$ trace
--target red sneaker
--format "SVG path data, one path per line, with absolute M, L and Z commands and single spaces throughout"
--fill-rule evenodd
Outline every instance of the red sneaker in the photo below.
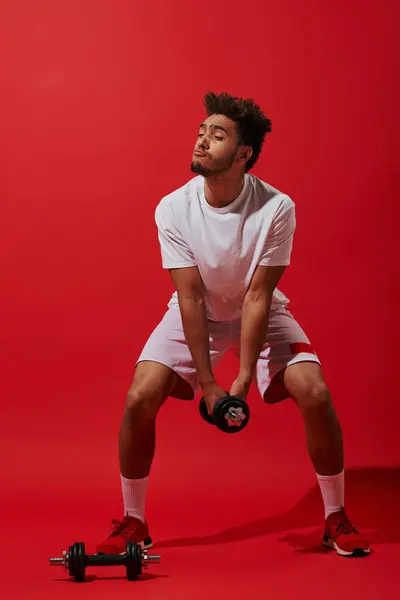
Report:
M 350 557 L 363 556 L 370 553 L 370 547 L 366 540 L 353 525 L 348 518 L 343 508 L 342 510 L 331 514 L 327 517 L 325 525 L 325 533 L 323 539 L 323 543 L 327 546 L 336 550 L 340 555 Z
M 147 522 L 144 523 L 138 518 L 125 515 L 122 521 L 112 520 L 113 527 L 109 536 L 97 546 L 96 551 L 99 554 L 120 554 L 125 553 L 127 541 L 133 541 L 140 545 L 143 550 L 148 549 L 153 547 L 153 543 L 149 533 Z

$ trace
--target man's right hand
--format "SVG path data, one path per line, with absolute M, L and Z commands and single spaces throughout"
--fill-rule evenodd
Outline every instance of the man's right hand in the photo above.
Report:
M 220 386 L 215 382 L 203 386 L 203 394 L 204 398 L 208 411 L 209 415 L 211 415 L 215 404 L 220 399 L 227 396 L 226 390 Z

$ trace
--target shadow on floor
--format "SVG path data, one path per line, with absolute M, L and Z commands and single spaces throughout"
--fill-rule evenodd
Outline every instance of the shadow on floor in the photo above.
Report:
M 400 521 L 399 517 L 400 495 L 400 467 L 365 467 L 346 470 L 346 508 L 349 517 L 362 532 L 367 534 L 370 544 L 383 544 L 400 543 Z M 282 532 L 286 534 L 279 541 L 290 544 L 296 551 L 322 553 L 328 551 L 321 547 L 323 519 L 322 501 L 318 483 L 291 509 L 263 519 L 235 526 L 210 535 L 165 540 L 156 543 L 155 548 L 179 547 L 229 543 Z M 302 534 L 297 530 L 316 526 L 317 530 Z
M 76 582 L 71 578 L 66 575 L 64 578 L 58 578 L 54 581 L 72 583 L 75 585 L 79 585 L 96 582 L 96 581 L 115 580 L 127 580 L 126 576 L 96 576 L 98 575 L 88 573 L 85 577 L 85 582 Z M 144 573 L 139 576 L 137 580 L 132 582 L 135 586 L 139 584 L 144 581 L 153 579 L 166 578 L 169 576 L 149 573 Z

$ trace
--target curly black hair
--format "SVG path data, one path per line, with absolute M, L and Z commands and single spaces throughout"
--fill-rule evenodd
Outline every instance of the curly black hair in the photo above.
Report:
M 272 123 L 261 111 L 259 106 L 250 98 L 245 99 L 237 97 L 224 93 L 217 95 L 209 90 L 204 97 L 204 103 L 208 117 L 214 114 L 223 115 L 235 122 L 237 129 L 239 140 L 239 144 L 250 146 L 253 150 L 252 155 L 246 164 L 246 172 L 248 172 L 255 164 L 259 158 L 266 134 L 270 132 Z

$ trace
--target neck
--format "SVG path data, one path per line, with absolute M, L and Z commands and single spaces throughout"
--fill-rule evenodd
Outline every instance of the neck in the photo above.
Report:
M 207 202 L 214 208 L 223 208 L 227 206 L 231 203 L 238 197 L 242 190 L 244 185 L 244 172 L 234 177 L 230 174 L 229 178 L 228 178 L 222 174 L 205 178 L 205 184 L 204 191 Z

